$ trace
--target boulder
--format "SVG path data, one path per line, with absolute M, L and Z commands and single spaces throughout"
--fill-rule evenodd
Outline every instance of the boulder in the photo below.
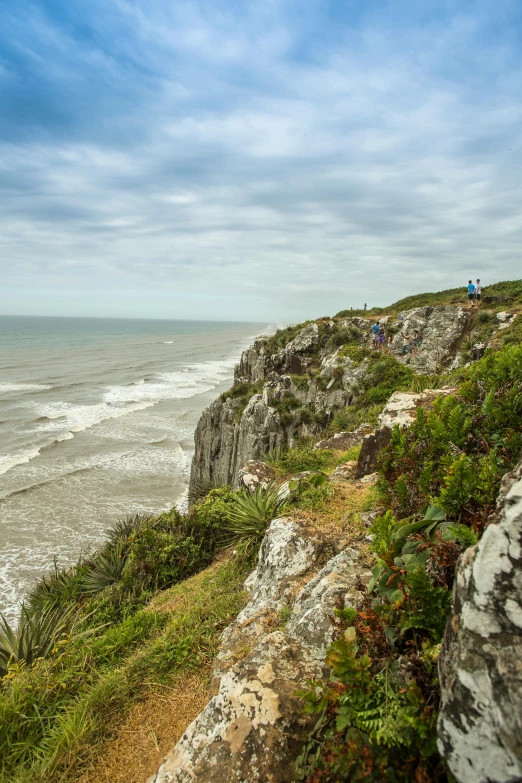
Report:
M 439 749 L 459 783 L 511 783 L 522 780 L 522 462 L 504 479 L 497 510 L 478 544 L 464 552 L 458 563 L 454 586 L 452 614 L 447 626 L 439 661 L 439 671 L 441 686 L 441 704 L 438 726 Z
M 317 718 L 306 714 L 298 692 L 306 687 L 309 680 L 326 676 L 325 659 L 326 649 L 332 638 L 332 627 L 329 618 L 336 607 L 360 606 L 371 572 L 360 563 L 358 549 L 348 549 L 334 556 L 315 574 L 322 552 L 316 541 L 307 541 L 304 530 L 290 521 L 281 519 L 273 522 L 265 535 L 256 568 L 245 583 L 252 597 L 248 605 L 223 635 L 220 653 L 214 673 L 217 681 L 215 694 L 165 759 L 149 783 L 291 783 L 296 780 L 295 760 Z M 252 624 L 258 629 L 250 637 L 240 636 L 242 647 L 237 650 L 237 655 L 225 665 L 226 650 L 240 625 L 245 628 Z M 265 609 L 272 613 L 280 627 L 256 622 Z M 292 603 L 294 608 L 283 630 L 283 619 L 274 612 Z
M 389 443 L 393 426 L 409 427 L 415 419 L 419 407 L 429 407 L 437 397 L 450 395 L 455 390 L 450 387 L 444 387 L 440 389 L 428 389 L 420 393 L 400 392 L 394 392 L 391 396 L 379 417 L 379 428 L 373 433 L 364 436 L 355 474 L 355 478 L 359 479 L 374 471 L 377 465 L 377 458 L 381 449 Z
M 309 679 L 321 676 L 322 667 L 303 643 L 276 631 L 268 635 L 245 660 L 237 664 L 221 678 L 218 692 L 188 728 L 178 743 L 165 759 L 149 783 L 288 783 L 295 780 L 294 761 L 317 717 L 304 714 L 298 691 Z
M 502 323 L 503 323 L 509 320 L 513 317 L 513 313 L 510 313 L 506 311 L 501 311 L 496 314 L 496 316 L 497 320 Z
M 239 471 L 239 486 L 254 492 L 259 487 L 267 488 L 276 478 L 276 472 L 271 466 L 264 462 L 257 460 L 249 460 Z
M 398 391 L 392 394 L 379 417 L 379 428 L 391 428 L 395 425 L 402 427 L 409 427 L 415 419 L 419 407 L 427 408 L 432 404 L 437 397 L 449 395 L 456 390 L 451 387 L 443 387 L 440 389 L 428 389 L 419 393 L 404 392 Z
M 352 460 L 341 464 L 337 466 L 332 474 L 330 475 L 329 480 L 333 482 L 341 482 L 349 480 L 355 476 L 355 472 L 357 468 L 357 460 Z
M 468 324 L 469 312 L 463 308 L 448 306 L 429 306 L 415 308 L 402 312 L 402 320 L 398 324 L 399 330 L 393 339 L 392 350 L 398 360 L 410 366 L 419 374 L 428 374 L 440 372 L 443 368 L 448 366 L 455 355 L 458 345 L 464 334 Z M 420 332 L 418 351 L 416 355 L 412 353 L 402 354 L 402 335 L 404 331 L 408 331 L 412 339 L 415 328 Z
M 285 629 L 286 633 L 305 642 L 312 655 L 320 662 L 324 661 L 327 649 L 333 639 L 333 626 L 330 619 L 337 607 L 359 607 L 366 592 L 371 575 L 371 571 L 360 564 L 359 551 L 347 549 L 332 558 L 314 578 L 309 581 L 295 601 L 291 616 Z
M 304 353 L 312 353 L 319 347 L 320 335 L 319 328 L 317 323 L 311 323 L 302 329 L 294 339 L 287 344 L 285 350 L 288 354 L 295 353 L 299 354 Z
M 479 360 L 483 356 L 488 344 L 485 342 L 475 343 L 472 347 L 472 359 L 475 361 Z
M 391 436 L 391 430 L 388 428 L 377 429 L 374 433 L 369 434 L 364 437 L 355 472 L 355 478 L 359 479 L 368 474 L 372 473 L 376 466 L 377 462 L 377 457 L 381 449 L 389 443 Z
M 361 424 L 354 432 L 345 432 L 337 433 L 330 437 L 320 441 L 315 445 L 314 449 L 326 449 L 346 451 L 353 446 L 361 443 L 366 434 L 369 434 L 373 428 L 367 424 Z
M 513 322 L 516 317 L 516 314 L 505 311 L 503 311 L 496 314 L 496 317 L 499 322 L 499 329 L 503 329 L 509 327 Z
M 245 582 L 245 587 L 250 595 L 250 600 L 234 621 L 224 631 L 215 667 L 215 677 L 221 676 L 236 660 L 241 651 L 251 647 L 276 624 L 279 611 L 288 605 L 292 596 L 301 588 L 305 576 L 310 570 L 324 547 L 324 543 L 309 537 L 301 526 L 291 520 L 283 518 L 273 520 L 264 537 L 259 553 L 256 567 Z

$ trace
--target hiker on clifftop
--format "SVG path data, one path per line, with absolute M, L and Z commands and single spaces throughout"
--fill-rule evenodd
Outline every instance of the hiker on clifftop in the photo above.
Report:
M 406 330 L 403 334 L 402 354 L 411 353 L 410 336 L 410 335 Z
M 380 331 L 380 327 L 379 322 L 375 322 L 372 326 L 371 328 L 372 334 L 372 346 L 375 350 L 378 346 L 378 338 Z
M 480 279 L 476 280 L 474 296 L 475 296 L 475 302 L 478 309 L 478 305 L 479 306 L 481 298 L 481 286 Z
M 475 291 L 475 287 L 471 279 L 468 283 L 467 290 L 468 304 L 470 308 L 473 308 L 474 304 Z
M 385 335 L 385 330 L 383 325 L 381 325 L 380 328 L 378 338 L 378 347 L 379 351 L 384 349 Z

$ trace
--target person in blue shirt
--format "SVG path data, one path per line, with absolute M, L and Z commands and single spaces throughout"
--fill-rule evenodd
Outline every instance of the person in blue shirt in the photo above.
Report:
M 470 308 L 473 308 L 474 304 L 475 292 L 475 287 L 472 281 L 473 280 L 469 280 L 467 288 L 468 304 Z
M 374 348 L 378 348 L 378 338 L 380 331 L 380 326 L 379 322 L 377 322 L 372 325 L 371 329 L 373 334 L 372 337 L 372 344 Z

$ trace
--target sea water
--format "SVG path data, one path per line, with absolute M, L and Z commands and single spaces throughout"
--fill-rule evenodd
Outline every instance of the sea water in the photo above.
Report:
M 155 513 L 172 507 L 186 493 L 195 425 L 202 410 L 231 383 L 234 365 L 240 354 L 256 335 L 273 331 L 270 325 L 204 322 L 32 317 L 0 317 L 0 610 L 15 618 L 20 601 L 36 579 L 57 561 L 59 566 L 69 565 L 100 542 L 107 527 L 130 513 Z

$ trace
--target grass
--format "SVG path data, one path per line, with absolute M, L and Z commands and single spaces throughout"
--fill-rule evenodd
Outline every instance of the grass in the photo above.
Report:
M 345 310 L 338 313 L 336 317 L 365 316 L 370 316 L 385 314 L 397 314 L 403 311 L 417 307 L 440 305 L 467 305 L 466 294 L 466 284 L 464 283 L 461 287 L 435 292 L 423 293 L 408 296 L 386 307 L 375 307 L 365 311 L 359 310 L 355 311 Z M 509 297 L 515 302 L 522 303 L 522 280 L 497 282 L 484 287 L 482 291 L 482 296 Z
M 242 584 L 246 567 L 235 560 L 225 560 L 159 595 L 150 606 L 93 639 L 65 646 L 61 654 L 32 668 L 18 667 L 12 668 L 0 692 L 0 757 L 2 761 L 0 776 L 1 783 L 62 783 L 76 779 L 94 760 L 103 743 L 110 739 L 126 719 L 132 706 L 151 695 L 151 683 L 159 683 L 159 690 L 181 676 L 206 673 L 216 652 L 222 628 L 231 621 L 244 604 Z
M 265 456 L 266 461 L 281 475 L 288 474 L 294 474 L 309 470 L 321 470 L 329 465 L 331 460 L 331 454 L 326 451 L 314 449 L 312 443 L 307 445 L 299 446 L 283 451 L 277 452 L 271 455 L 269 454 Z

